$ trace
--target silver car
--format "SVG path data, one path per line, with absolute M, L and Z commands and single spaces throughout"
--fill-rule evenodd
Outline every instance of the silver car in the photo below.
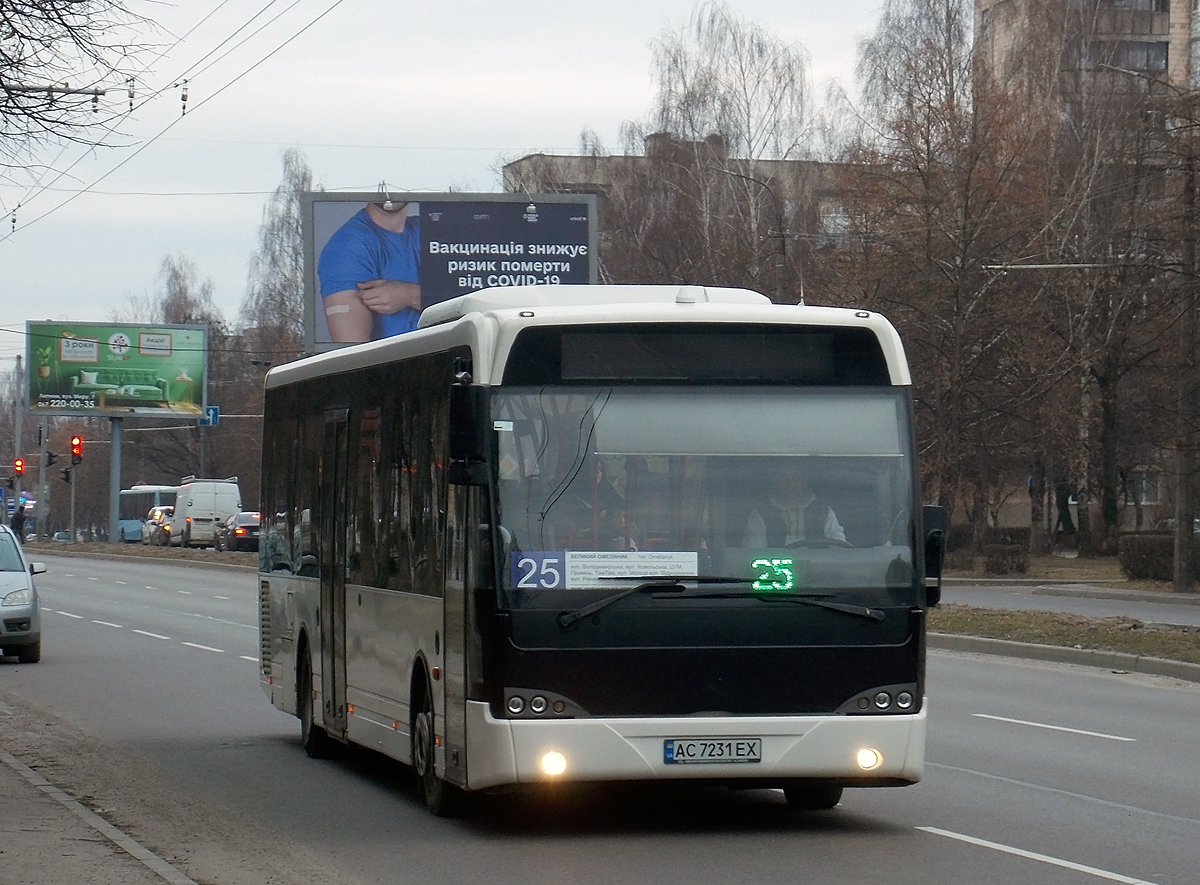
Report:
M 38 598 L 33 576 L 47 571 L 45 563 L 28 561 L 16 537 L 9 527 L 0 525 L 0 649 L 4 655 L 16 656 L 22 664 L 37 663 L 41 656 L 41 634 Z
M 141 532 L 141 541 L 143 545 L 162 546 L 167 546 L 167 535 L 169 531 L 170 521 L 175 508 L 171 505 L 160 505 L 151 508 L 142 523 Z

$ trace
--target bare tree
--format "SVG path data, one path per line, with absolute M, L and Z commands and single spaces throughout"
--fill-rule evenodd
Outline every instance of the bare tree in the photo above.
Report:
M 874 35 L 861 43 L 859 71 L 864 83 L 867 126 L 843 173 L 850 214 L 850 243 L 841 253 L 843 300 L 876 306 L 899 326 L 912 360 L 923 473 L 930 493 L 981 531 L 1009 495 L 1014 476 L 1027 476 L 1037 407 L 1066 366 L 1064 354 L 1042 347 L 1033 304 L 1037 281 L 999 273 L 996 268 L 1029 252 L 1042 230 L 1051 175 L 1044 162 L 1049 135 L 1016 99 L 977 75 L 972 49 L 971 4 L 965 0 L 888 0 Z
M 809 122 L 805 50 L 737 16 L 721 3 L 701 5 L 684 27 L 665 30 L 654 46 L 657 99 L 645 121 L 625 124 L 622 134 L 623 156 L 608 156 L 591 131 L 582 133 L 580 158 L 537 157 L 506 167 L 506 186 L 513 190 L 579 190 L 579 181 L 602 193 L 600 275 L 607 282 L 701 283 L 749 287 L 774 293 L 777 300 L 794 302 L 801 298 L 805 241 L 794 239 L 793 228 L 810 229 L 817 214 L 815 184 L 825 173 L 818 163 L 791 162 L 805 153 Z
M 257 251 L 251 255 L 246 295 L 241 308 L 240 320 L 251 346 L 262 349 L 262 361 L 277 362 L 294 358 L 303 347 L 303 244 L 301 215 L 303 194 L 313 189 L 312 173 L 302 153 L 292 147 L 283 154 L 283 178 L 264 207 Z
M 651 119 L 655 131 L 671 133 L 684 141 L 701 142 L 713 133 L 722 136 L 732 156 L 754 160 L 762 158 L 787 159 L 802 153 L 809 120 L 807 77 L 807 52 L 799 45 L 786 43 L 757 24 L 743 20 L 722 3 L 712 2 L 699 6 L 688 23 L 678 30 L 665 31 L 654 46 L 654 62 L 658 77 L 658 97 Z
M 112 123 L 111 100 L 105 94 L 115 87 L 120 88 L 122 109 L 134 74 L 132 63 L 140 48 L 132 42 L 132 36 L 149 25 L 147 20 L 130 12 L 122 0 L 5 0 L 0 6 L 0 164 L 14 163 L 32 146 L 57 139 L 92 145 Z

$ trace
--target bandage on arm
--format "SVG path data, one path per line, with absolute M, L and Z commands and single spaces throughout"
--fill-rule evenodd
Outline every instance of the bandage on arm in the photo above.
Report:
M 363 304 L 356 290 L 347 290 L 332 294 L 324 299 L 323 304 L 331 339 L 336 342 L 361 342 L 371 339 L 373 313 Z

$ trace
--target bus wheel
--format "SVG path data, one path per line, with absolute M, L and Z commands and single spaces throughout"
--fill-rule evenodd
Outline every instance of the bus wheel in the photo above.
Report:
M 305 648 L 297 689 L 298 696 L 297 712 L 300 719 L 302 744 L 308 757 L 320 759 L 329 758 L 332 754 L 334 747 L 324 728 L 315 724 L 315 716 L 313 704 L 313 680 L 311 660 Z
M 809 811 L 826 810 L 834 808 L 840 801 L 843 793 L 843 787 L 838 785 L 815 784 L 800 782 L 785 786 L 784 793 L 789 807 L 796 810 Z
M 459 788 L 437 777 L 435 767 L 435 740 L 431 690 L 427 685 L 411 727 L 413 766 L 421 792 L 430 811 L 437 816 L 454 816 L 462 811 L 465 795 Z

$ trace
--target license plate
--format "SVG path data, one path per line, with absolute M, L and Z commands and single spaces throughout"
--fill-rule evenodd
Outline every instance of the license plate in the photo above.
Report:
M 664 764 L 739 763 L 759 763 L 762 757 L 762 739 L 757 737 L 721 738 L 708 738 L 664 739 Z

